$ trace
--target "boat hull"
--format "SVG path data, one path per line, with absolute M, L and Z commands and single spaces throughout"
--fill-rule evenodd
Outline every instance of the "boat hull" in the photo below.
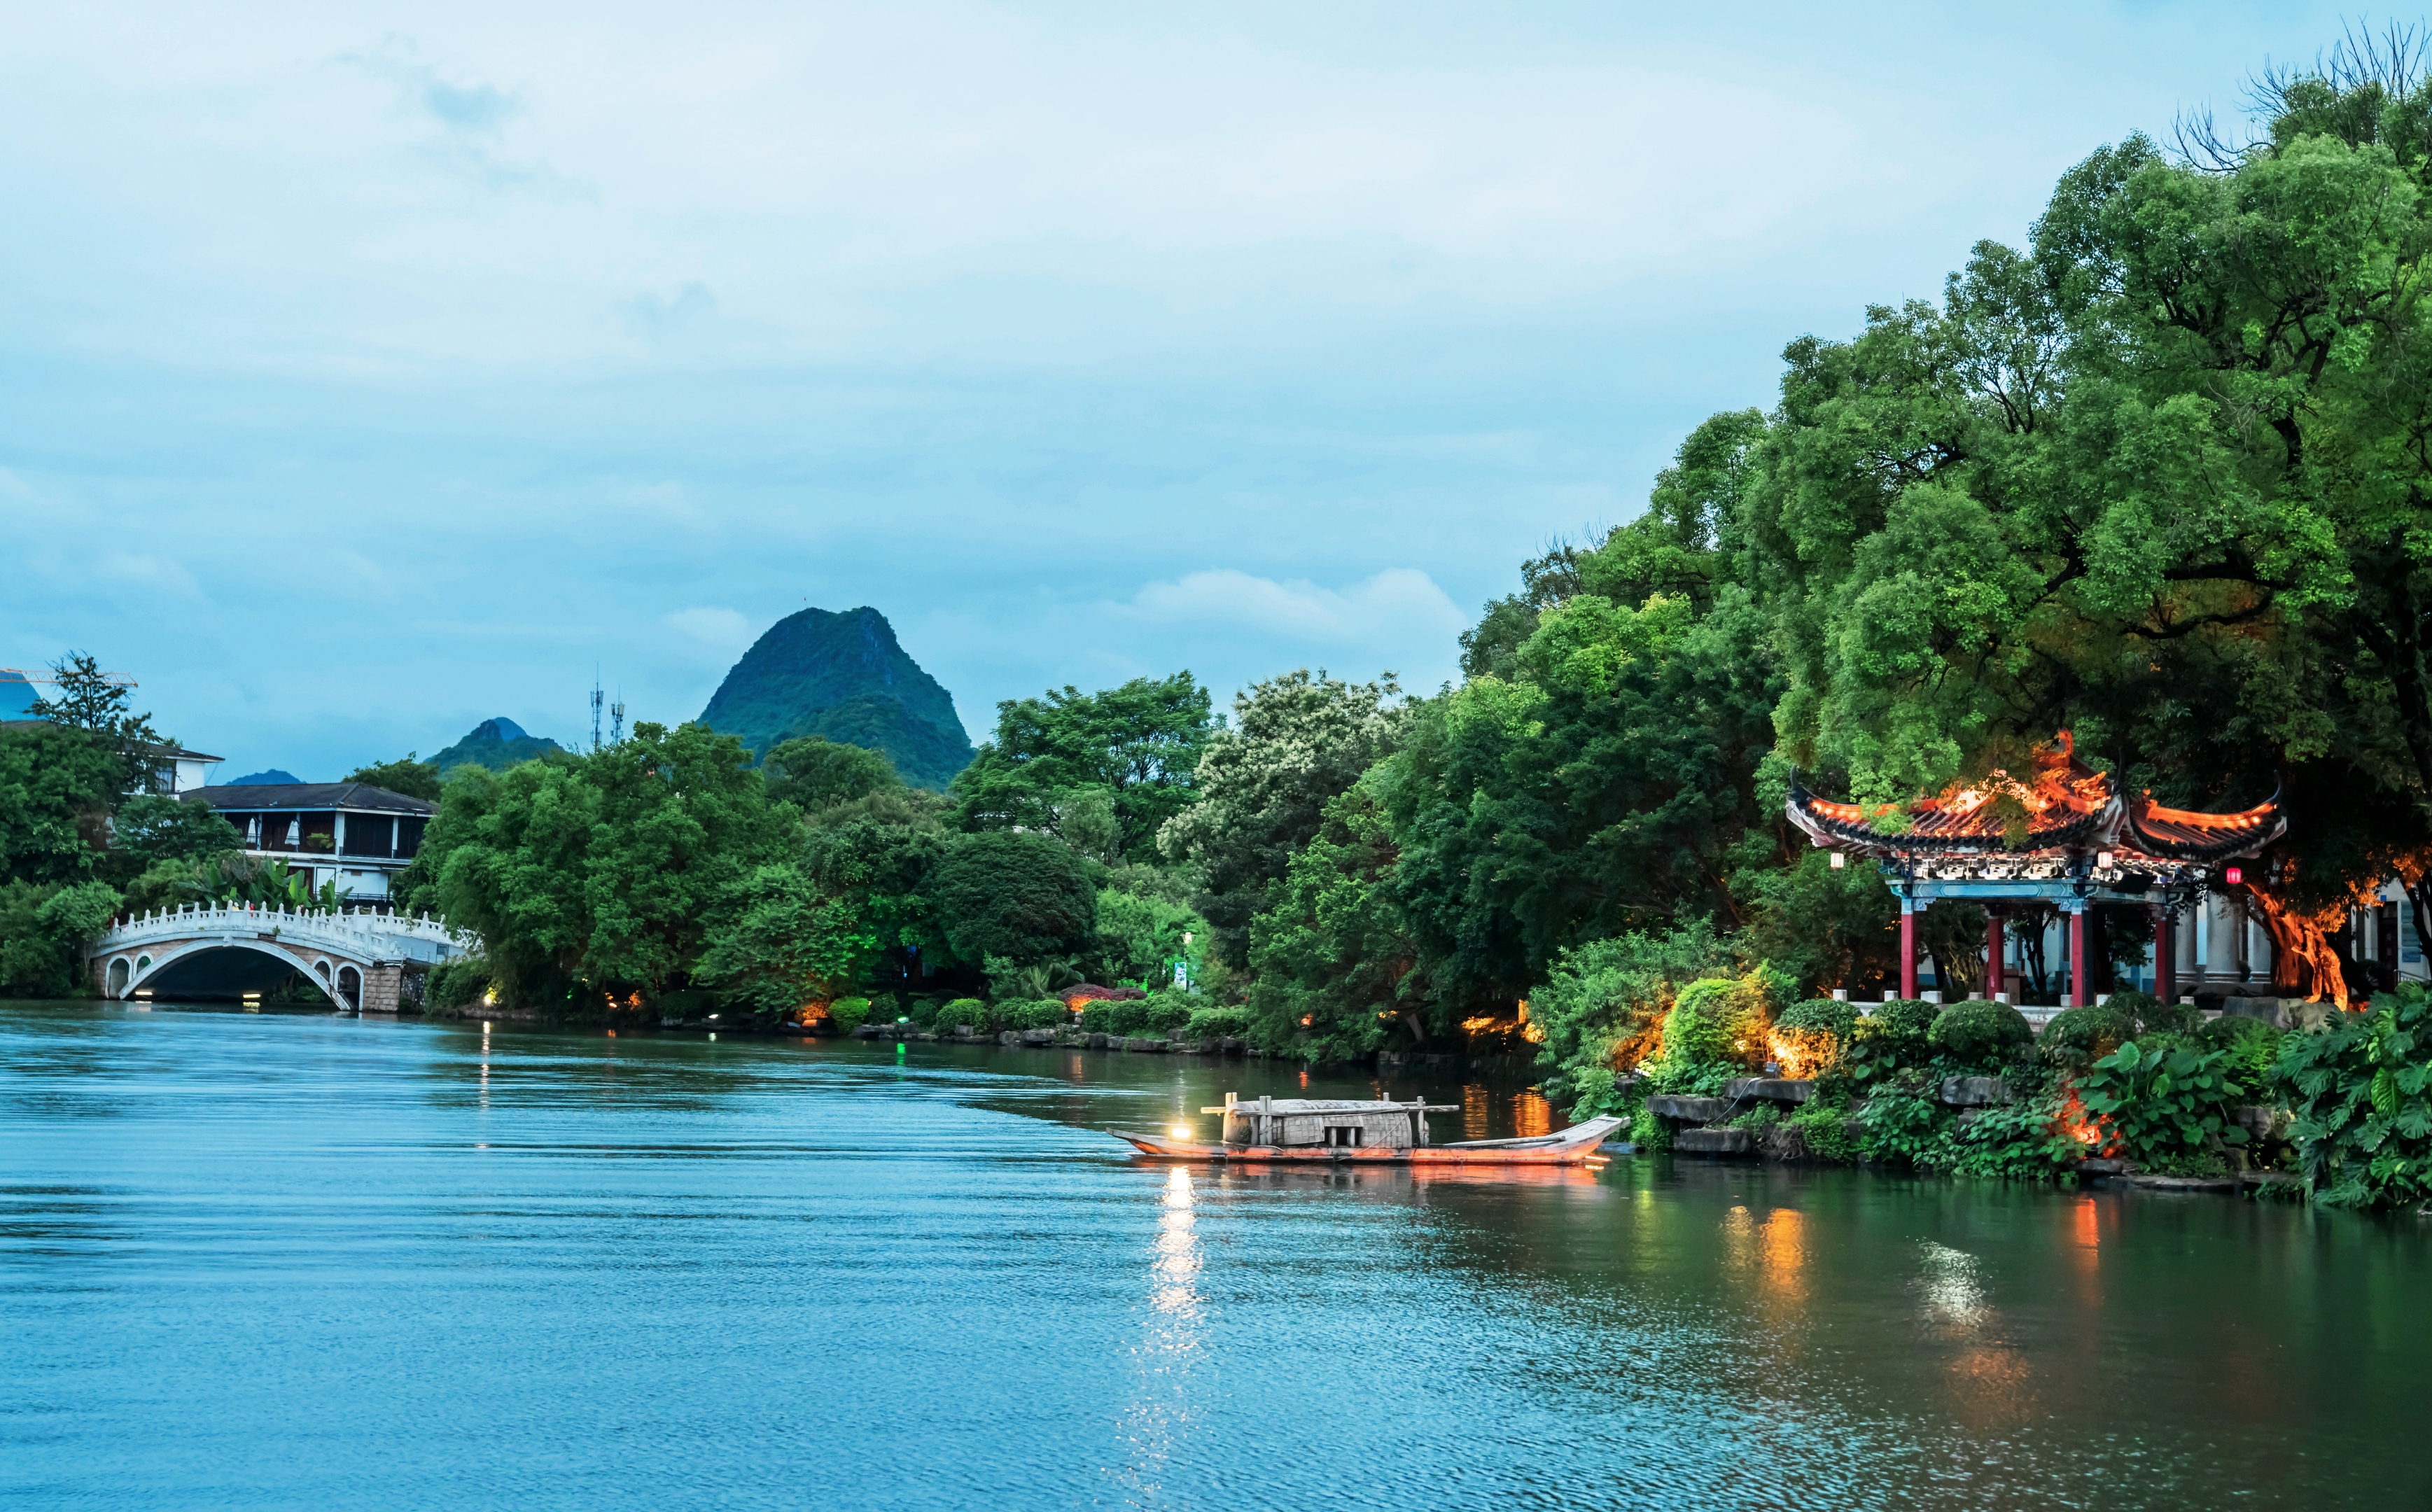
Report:
M 1159 1159 L 1234 1164 L 1298 1164 L 1410 1166 L 1548 1166 L 1582 1164 L 1596 1156 L 1597 1146 L 1622 1127 L 1622 1119 L 1596 1118 L 1546 1136 L 1407 1148 L 1232 1146 L 1136 1132 L 1109 1131 L 1146 1155 Z

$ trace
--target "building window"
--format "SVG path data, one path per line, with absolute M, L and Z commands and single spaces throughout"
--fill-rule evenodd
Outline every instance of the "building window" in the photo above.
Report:
M 1325 1145 L 1330 1148 L 1354 1148 L 1360 1144 L 1361 1130 L 1355 1126 L 1326 1126 L 1325 1130 Z

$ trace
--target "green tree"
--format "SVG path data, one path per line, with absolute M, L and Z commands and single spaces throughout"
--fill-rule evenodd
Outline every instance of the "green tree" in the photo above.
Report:
M 110 819 L 115 845 L 145 866 L 163 860 L 196 861 L 243 848 L 243 838 L 231 824 L 201 798 L 181 799 L 141 794 L 125 801 Z
M 655 998 L 687 984 L 710 934 L 747 894 L 737 886 L 759 866 L 783 862 L 793 841 L 789 809 L 772 809 L 739 741 L 695 723 L 669 730 L 645 721 L 621 744 L 563 761 L 526 763 L 498 774 L 467 766 L 450 777 L 416 863 L 419 875 L 410 906 L 434 907 L 453 924 L 478 932 L 504 987 L 518 1000 L 562 1004 L 580 983 L 594 992 Z
M 960 837 L 936 865 L 928 889 L 948 943 L 961 961 L 976 963 L 997 958 L 1016 967 L 1075 952 L 1088 947 L 1095 927 L 1095 888 L 1088 864 L 1066 846 L 1047 835 L 999 831 Z
M 92 994 L 93 983 L 82 968 L 81 947 L 107 926 L 122 902 L 120 894 L 100 881 L 40 883 L 18 879 L 0 885 L 0 995 L 15 997 L 67 997 Z
M 406 758 L 359 766 L 343 780 L 347 782 L 358 782 L 435 804 L 441 797 L 441 773 L 435 764 L 418 760 L 413 751 Z
M 1159 848 L 1168 858 L 1193 864 L 1203 882 L 1193 900 L 1214 934 L 1214 954 L 1233 967 L 1246 966 L 1252 917 L 1271 906 L 1292 856 L 1317 834 L 1326 806 L 1396 745 L 1408 719 L 1407 705 L 1390 703 L 1401 691 L 1390 675 L 1376 682 L 1354 683 L 1303 669 L 1254 683 L 1235 698 L 1231 725 L 1208 738 L 1193 777 L 1201 800 L 1168 819 L 1159 834 Z
M 0 867 L 7 877 L 40 882 L 80 880 L 89 877 L 105 842 L 110 814 L 124 793 L 124 764 L 105 737 L 72 727 L 43 724 L 0 731 Z
M 1389 762 L 1326 805 L 1317 834 L 1291 858 L 1272 907 L 1251 921 L 1249 1038 L 1265 1048 L 1328 1063 L 1376 1050 L 1397 1030 L 1418 1046 L 1429 1045 L 1449 1032 L 1456 1003 L 1435 990 L 1398 897 L 1401 852 L 1388 816 L 1388 789 L 1401 773 Z
M 696 975 L 704 983 L 725 989 L 762 1013 L 778 1013 L 850 992 L 865 972 L 880 943 L 860 899 L 849 892 L 821 887 L 819 879 L 802 865 L 783 864 L 758 866 L 735 884 L 725 903 L 729 919 L 710 936 Z
M 1133 985 L 1154 990 L 1170 986 L 1174 982 L 1174 967 L 1202 959 L 1207 951 L 1208 924 L 1188 906 L 1157 894 L 1106 887 L 1097 892 L 1093 979 L 1108 985 Z
M 963 829 L 1056 831 L 1070 796 L 1095 789 L 1111 795 L 1117 853 L 1133 862 L 1153 860 L 1159 828 L 1194 799 L 1193 772 L 1211 726 L 1208 694 L 1185 671 L 1161 680 L 1137 679 L 1113 689 L 1089 695 L 1070 686 L 1039 697 L 1000 702 L 996 732 L 953 782 L 957 822 Z
M 132 713 L 128 690 L 132 682 L 102 673 L 96 659 L 87 653 L 72 652 L 51 667 L 57 697 L 34 699 L 26 711 L 31 717 L 92 735 L 110 748 L 120 765 L 112 794 L 154 790 L 159 784 L 160 749 L 175 744 L 152 728 L 149 714 Z
M 904 787 L 904 782 L 885 752 L 810 736 L 781 741 L 763 755 L 762 765 L 770 802 L 789 802 L 806 814 L 815 814 L 839 804 L 857 800 L 881 790 Z

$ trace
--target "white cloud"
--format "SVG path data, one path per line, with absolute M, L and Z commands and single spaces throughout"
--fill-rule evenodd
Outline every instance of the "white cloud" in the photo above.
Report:
M 715 648 L 733 649 L 748 646 L 754 639 L 751 622 L 744 614 L 731 609 L 711 607 L 693 607 L 666 614 L 662 619 L 669 628 Z
M 1296 665 L 1324 667 L 1351 676 L 1393 671 L 1412 686 L 1427 686 L 1452 673 L 1451 649 L 1466 618 L 1426 571 L 1391 568 L 1343 587 L 1332 587 L 1303 580 L 1275 580 L 1230 568 L 1205 570 L 1144 586 L 1129 602 L 1106 603 L 1101 610 L 1125 632 L 1107 638 L 1100 647 L 1108 677 L 1140 674 L 1156 667 L 1188 664 L 1217 692 Z
M 1162 624 L 1225 626 L 1292 637 L 1365 643 L 1384 632 L 1414 630 L 1431 633 L 1458 633 L 1466 621 L 1460 610 L 1426 572 L 1411 568 L 1390 568 L 1345 589 L 1330 589 L 1304 580 L 1276 580 L 1228 568 L 1192 572 L 1176 580 L 1154 582 L 1141 589 L 1129 605 L 1116 606 L 1125 615 Z

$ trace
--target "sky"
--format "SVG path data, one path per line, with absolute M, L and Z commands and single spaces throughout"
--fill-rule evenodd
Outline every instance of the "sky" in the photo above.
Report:
M 2206 106 L 2233 120 L 2257 67 L 2308 61 L 2341 30 L 2341 12 L 2297 4 L 1951 6 L 939 5 L 215 4 L 12 8 L 0 87 L 0 666 L 42 667 L 76 649 L 131 678 L 160 728 L 245 771 L 279 765 L 311 781 L 452 741 L 494 714 L 566 742 L 586 737 L 594 676 L 639 719 L 690 719 L 756 635 L 798 609 L 876 606 L 983 738 L 997 700 L 1190 668 L 1224 701 L 1253 680 L 1305 666 L 1429 691 L 1458 674 L 1458 634 L 1535 553 L 1631 518 L 1682 435 L 1709 412 L 1772 403 L 1787 341 L 1854 333 L 1868 304 L 1932 297 L 1978 239 L 2020 242 L 2057 176 L 2098 146 Z

